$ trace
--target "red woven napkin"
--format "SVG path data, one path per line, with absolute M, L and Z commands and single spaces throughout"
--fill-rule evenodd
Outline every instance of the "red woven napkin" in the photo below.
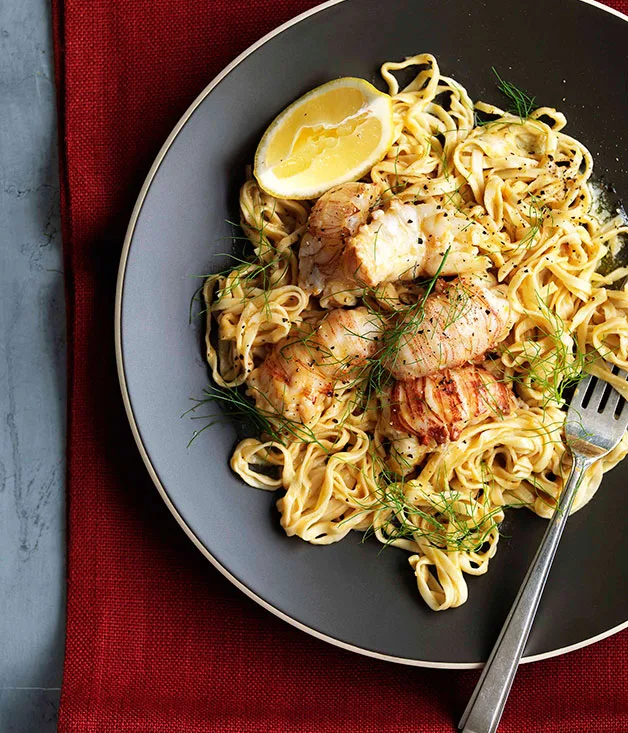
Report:
M 316 3 L 311 0 L 54 0 L 54 13 L 61 156 L 63 233 L 67 287 L 69 354 L 68 618 L 66 655 L 59 729 L 62 733 L 310 733 L 353 732 L 438 733 L 453 730 L 478 674 L 401 667 L 341 651 L 290 627 L 238 592 L 207 563 L 180 530 L 152 486 L 137 453 L 119 397 L 112 340 L 115 278 L 125 229 L 139 188 L 163 140 L 197 93 L 233 57 L 270 29 Z M 626 672 L 628 634 L 624 633 L 573 654 L 521 668 L 500 729 L 505 733 L 628 732 Z M 628 0 L 615 0 L 613 6 L 628 10 Z

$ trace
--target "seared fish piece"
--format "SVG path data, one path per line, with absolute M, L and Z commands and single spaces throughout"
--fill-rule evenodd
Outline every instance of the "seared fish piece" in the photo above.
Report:
M 322 292 L 327 281 L 340 271 L 340 261 L 347 241 L 356 234 L 361 225 L 366 223 L 371 207 L 375 204 L 380 192 L 380 187 L 374 184 L 358 183 L 349 183 L 334 187 L 321 196 L 314 205 L 310 214 L 307 231 L 301 241 L 299 253 L 299 286 L 305 290 L 317 295 Z M 356 284 L 350 280 L 349 287 Z
M 479 256 L 473 240 L 473 234 L 477 232 L 467 218 L 458 215 L 453 207 L 444 207 L 434 202 L 416 204 L 404 203 L 393 198 L 386 208 L 374 210 L 370 222 L 362 226 L 354 237 L 347 243 L 345 259 L 345 271 L 358 281 L 372 288 L 381 283 L 415 279 L 420 276 L 433 276 L 441 268 L 441 275 L 454 275 L 486 269 L 487 261 Z M 445 252 L 451 248 L 444 262 Z
M 391 391 L 390 402 L 390 417 L 392 427 L 399 432 L 418 437 L 419 444 L 432 451 L 438 446 L 457 440 L 464 428 L 491 415 L 499 417 L 510 413 L 516 405 L 515 396 L 509 384 L 500 382 L 486 369 L 472 364 L 456 369 L 447 369 L 429 376 L 395 382 Z
M 308 229 L 301 242 L 299 256 L 299 285 L 308 292 L 345 304 L 354 304 L 365 287 L 375 287 L 380 283 L 414 279 L 423 275 L 434 275 L 439 269 L 443 275 L 455 275 L 487 269 L 488 261 L 478 255 L 478 244 L 486 234 L 480 225 L 459 214 L 453 206 L 444 206 L 433 200 L 418 204 L 409 203 L 393 198 L 384 206 L 371 211 L 381 191 L 378 185 L 363 183 L 350 183 L 335 187 L 320 197 L 313 207 L 309 218 Z
M 321 415 L 329 405 L 335 390 L 347 385 L 358 376 L 368 357 L 375 353 L 378 343 L 380 323 L 364 306 L 353 310 L 336 309 L 329 312 L 313 331 L 294 333 L 276 344 L 271 352 L 261 365 L 253 371 L 249 380 L 249 394 L 255 399 L 256 405 L 261 411 L 281 414 L 289 420 L 306 423 Z
M 459 438 L 463 429 L 490 416 L 497 418 L 510 414 L 517 405 L 517 400 L 510 386 L 499 381 L 486 369 L 471 364 L 457 369 L 445 370 L 429 376 L 395 382 L 386 392 L 380 423 L 380 429 L 390 442 L 388 462 L 390 468 L 399 475 L 407 475 L 422 461 L 427 453 L 432 452 Z
M 436 291 L 426 299 L 422 313 L 410 313 L 397 327 L 400 336 L 382 364 L 396 379 L 401 380 L 425 376 L 447 369 L 455 368 L 478 359 L 506 338 L 512 326 L 511 309 L 503 287 L 495 285 L 486 279 L 474 276 L 464 276 L 447 283 L 439 281 Z

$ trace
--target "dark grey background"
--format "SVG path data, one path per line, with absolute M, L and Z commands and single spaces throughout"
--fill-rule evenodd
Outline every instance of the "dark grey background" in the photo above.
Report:
M 5 733 L 51 733 L 55 730 L 62 671 L 64 618 L 64 541 L 65 319 L 59 219 L 56 126 L 49 2 L 45 0 L 6 0 L 0 4 L 0 732 Z

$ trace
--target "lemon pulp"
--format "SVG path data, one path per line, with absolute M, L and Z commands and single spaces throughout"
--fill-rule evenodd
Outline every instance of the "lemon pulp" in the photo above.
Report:
M 255 174 L 262 188 L 272 194 L 283 198 L 307 198 L 319 195 L 332 186 L 360 177 L 384 156 L 392 141 L 392 106 L 390 97 L 378 91 L 364 80 L 347 78 L 331 82 L 315 89 L 299 99 L 278 116 L 269 127 L 259 145 L 255 161 Z

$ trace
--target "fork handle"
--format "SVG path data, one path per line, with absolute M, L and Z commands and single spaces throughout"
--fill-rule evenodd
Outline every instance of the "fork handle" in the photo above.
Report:
M 576 493 L 585 472 L 594 459 L 574 454 L 573 464 L 567 483 L 537 551 L 477 684 L 459 723 L 459 727 L 465 733 L 495 733 L 498 725 L 534 620 L 543 590 L 565 525 Z

